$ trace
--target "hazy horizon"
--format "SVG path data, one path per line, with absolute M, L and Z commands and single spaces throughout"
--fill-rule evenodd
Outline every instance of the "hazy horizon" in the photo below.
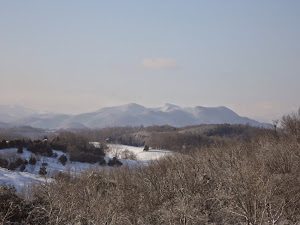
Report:
M 1 76 L 0 105 L 19 105 L 34 109 L 61 113 L 76 114 L 98 110 L 104 107 L 135 103 L 148 107 L 155 107 L 168 103 L 185 107 L 202 106 L 226 106 L 242 116 L 268 122 L 297 110 L 300 105 L 299 97 L 300 93 L 300 1 L 294 1 L 184 1 L 153 1 L 149 2 L 133 1 L 119 2 L 97 1 L 53 1 L 49 2 L 0 0 L 0 27 L 1 31 L 0 52 L 0 72 Z
M 118 105 L 112 105 L 96 108 L 95 110 L 76 112 L 78 113 L 72 113 L 61 111 L 55 111 L 33 108 L 22 105 L 15 104 L 5 105 L 0 105 L 0 106 L 9 107 L 13 108 L 14 107 L 21 107 L 25 109 L 30 111 L 31 110 L 37 113 L 44 114 L 53 114 L 51 113 L 57 114 L 76 115 L 88 113 L 92 113 L 108 107 L 117 107 L 131 104 L 135 104 L 148 108 L 153 108 L 153 109 L 162 107 L 168 104 L 173 105 L 175 105 L 184 108 L 192 108 L 197 106 L 208 107 L 216 108 L 219 107 L 223 107 L 222 105 L 210 106 L 197 105 L 189 106 L 183 106 L 171 103 L 166 103 L 158 105 L 150 106 L 140 104 L 131 102 L 131 103 L 124 104 Z M 259 122 L 272 123 L 276 120 L 281 120 L 282 116 L 288 114 L 286 113 L 280 115 L 278 112 L 278 116 L 274 116 L 271 120 L 270 118 L 252 117 L 241 114 L 232 108 L 225 106 L 226 107 L 238 114 L 239 116 L 243 117 L 247 117 L 251 119 L 257 120 Z M 294 110 L 289 112 L 290 113 L 294 113 L 298 111 L 298 108 Z M 4 121 L 0 121 L 1 122 L 6 122 Z

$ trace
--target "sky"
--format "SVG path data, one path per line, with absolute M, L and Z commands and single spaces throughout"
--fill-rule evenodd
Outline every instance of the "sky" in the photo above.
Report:
M 0 105 L 20 105 L 40 110 L 74 114 L 97 110 L 103 107 L 120 105 L 134 102 L 149 107 L 156 107 L 168 102 L 183 106 L 227 106 L 242 116 L 246 116 L 263 121 L 271 121 L 298 109 L 300 104 L 300 1 L 265 0 L 239 1 L 163 0 L 91 1 L 68 0 L 32 1 L 0 0 Z

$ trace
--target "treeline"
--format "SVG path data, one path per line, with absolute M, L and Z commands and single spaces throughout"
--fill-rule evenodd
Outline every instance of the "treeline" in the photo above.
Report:
M 188 133 L 170 132 L 156 132 L 152 133 L 149 139 L 146 143 L 151 147 L 157 149 L 167 149 L 169 150 L 183 152 L 192 149 L 196 147 L 204 146 L 208 146 L 216 142 L 217 142 L 221 143 L 223 140 L 216 138 L 208 137 L 204 135 Z
M 233 138 L 223 143 L 197 147 L 185 154 L 176 153 L 151 163 L 146 167 L 123 167 L 109 170 L 101 169 L 87 171 L 76 176 L 62 174 L 49 184 L 40 184 L 29 189 L 28 197 L 24 198 L 16 193 L 12 188 L 4 185 L 0 189 L 0 219 L 4 224 L 9 222 L 17 222 L 25 224 L 212 224 L 298 224 L 300 220 L 300 138 L 300 110 L 299 113 L 284 117 L 281 129 L 266 130 L 246 141 L 239 138 Z
M 23 147 L 27 146 L 28 142 L 29 141 L 24 139 L 20 139 L 12 140 L 8 141 L 4 139 L 3 138 L 0 142 L 0 150 L 3 149 L 10 148 L 14 148 Z
M 264 129 L 247 125 L 213 124 L 215 125 L 198 125 L 178 128 L 166 125 L 164 126 L 153 126 L 145 127 L 141 126 L 137 127 L 110 127 L 101 129 L 78 131 L 79 134 L 90 141 L 113 143 L 135 146 L 150 146 L 151 148 L 162 149 L 166 149 L 174 151 L 183 151 L 197 147 L 210 145 L 219 142 L 221 143 L 228 140 L 237 138 L 248 142 L 253 136 L 263 132 L 269 132 Z
M 26 140 L 22 139 L 18 140 L 9 140 L 11 141 L 1 140 L 0 143 L 0 149 L 12 148 L 16 148 L 21 152 L 25 147 L 29 151 L 36 155 L 38 155 L 50 157 L 54 156 L 53 150 L 60 150 L 69 154 L 71 161 L 94 163 L 98 161 L 103 161 L 107 147 L 104 143 L 100 143 L 97 147 L 91 144 L 88 139 L 81 135 L 76 133 L 68 132 L 61 132 L 60 134 L 55 136 L 51 140 L 45 137 L 41 140 L 32 140 L 28 139 Z
M 43 137 L 47 135 L 49 135 L 49 131 L 43 130 L 45 129 L 31 127 L 29 126 L 14 126 L 10 127 L 0 127 L 0 140 L 4 139 L 8 140 L 19 139 L 28 139 L 26 138 L 34 139 L 38 139 Z
M 152 126 L 146 127 L 142 126 L 134 127 L 106 127 L 108 128 L 90 130 L 88 129 L 71 132 L 63 131 L 58 134 L 52 135 L 49 136 L 50 146 L 53 149 L 61 150 L 66 152 L 69 145 L 76 156 L 76 149 L 83 149 L 83 152 L 87 152 L 90 147 L 88 142 L 114 143 L 133 146 L 149 146 L 153 148 L 161 148 L 176 151 L 181 151 L 194 148 L 203 145 L 207 145 L 216 142 L 222 142 L 227 139 L 239 138 L 246 141 L 250 140 L 253 136 L 262 131 L 260 128 L 247 125 L 214 124 L 213 124 L 205 124 L 201 125 L 189 126 L 179 128 L 166 125 L 162 126 Z M 38 145 L 43 145 L 40 143 L 35 143 Z M 14 140 L 10 138 L 9 140 Z

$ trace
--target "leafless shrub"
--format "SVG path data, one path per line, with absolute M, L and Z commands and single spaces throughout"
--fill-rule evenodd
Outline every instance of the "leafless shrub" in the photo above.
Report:
M 120 158 L 123 159 L 135 160 L 135 161 L 137 160 L 137 156 L 134 152 L 130 151 L 127 149 L 126 149 L 120 153 Z
M 108 170 L 104 169 L 92 169 L 75 176 L 57 176 L 56 180 L 50 184 L 37 186 L 31 193 L 31 198 L 36 200 L 31 216 L 35 222 L 40 214 L 49 224 L 71 224 L 75 223 L 88 224 L 224 224 L 266 224 L 293 223 L 300 220 L 300 183 L 297 177 L 300 171 L 295 157 L 290 157 L 287 164 L 289 169 L 281 170 L 275 170 L 277 163 L 277 155 L 285 151 L 292 155 L 299 150 L 292 144 L 286 145 L 285 139 L 274 142 L 263 137 L 264 141 L 256 141 L 252 143 L 234 142 L 230 143 L 225 146 L 215 146 L 211 148 L 200 148 L 186 155 L 176 154 L 165 157 L 160 160 L 150 163 L 148 167 L 140 167 L 132 168 L 125 166 Z
M 299 108 L 297 113 L 291 113 L 293 114 L 283 116 L 281 121 L 282 129 L 284 132 L 293 137 L 300 143 L 300 108 Z
M 30 215 L 25 222 L 29 224 L 38 224 L 43 220 L 45 224 L 207 224 L 295 224 L 300 222 L 300 147 L 297 139 L 285 131 L 279 131 L 275 136 L 273 131 L 264 130 L 260 133 L 252 136 L 251 140 L 232 139 L 220 144 L 215 144 L 200 147 L 191 151 L 187 154 L 173 154 L 152 162 L 146 167 L 130 167 L 126 165 L 121 167 L 93 169 L 74 175 L 68 174 L 57 175 L 55 180 L 49 184 L 40 184 L 30 190 L 28 195 L 31 202 Z

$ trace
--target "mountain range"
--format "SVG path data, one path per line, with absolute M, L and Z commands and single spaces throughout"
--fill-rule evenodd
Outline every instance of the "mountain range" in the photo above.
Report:
M 78 129 L 91 128 L 99 128 L 119 126 L 137 126 L 166 125 L 166 124 L 177 127 L 202 124 L 221 124 L 225 123 L 232 124 L 248 124 L 254 126 L 266 126 L 266 124 L 250 119 L 246 117 L 242 117 L 226 107 L 222 106 L 218 107 L 204 107 L 200 106 L 192 107 L 183 107 L 167 103 L 160 107 L 154 108 L 149 108 L 133 103 L 124 105 L 104 108 L 97 111 L 88 113 L 84 113 L 76 115 L 52 113 L 44 113 L 19 106 L 0 106 L 0 126 L 16 126 L 23 125 L 47 129 L 70 129 L 74 128 Z

